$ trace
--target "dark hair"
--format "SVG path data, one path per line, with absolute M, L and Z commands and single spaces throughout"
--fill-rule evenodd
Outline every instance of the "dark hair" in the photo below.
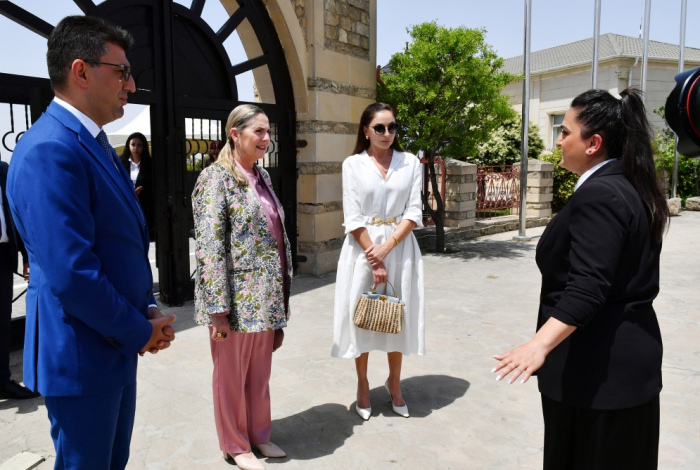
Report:
M 214 149 L 215 150 L 220 152 L 223 149 L 224 143 L 222 140 L 214 140 L 210 142 L 208 152 L 209 150 L 209 154 L 212 154 Z
M 602 137 L 602 148 L 606 159 L 620 158 L 623 166 L 625 175 L 638 193 L 648 212 L 652 239 L 660 243 L 669 220 L 669 210 L 656 173 L 652 147 L 652 130 L 647 118 L 641 91 L 634 88 L 628 88 L 620 93 L 621 98 L 617 99 L 605 90 L 590 90 L 579 95 L 573 101 L 571 107 L 577 111 L 577 122 L 582 126 L 581 135 L 585 139 L 597 134 Z
M 131 155 L 129 145 L 131 141 L 135 138 L 140 139 L 143 145 L 143 149 L 141 155 L 141 161 L 147 160 L 146 161 L 150 160 L 150 153 L 147 139 L 143 134 L 139 132 L 135 132 L 130 135 L 127 139 L 123 150 L 120 156 L 120 161 L 125 165 L 127 164 Z
M 385 103 L 376 102 L 367 106 L 363 112 L 360 120 L 357 137 L 355 148 L 352 154 L 357 154 L 368 149 L 370 145 L 370 141 L 365 137 L 364 128 L 368 126 L 374 118 L 377 113 L 383 111 L 390 111 L 396 118 L 396 113 L 393 107 Z M 404 151 L 398 139 L 398 135 L 395 136 L 390 148 L 399 151 Z
M 111 42 L 121 47 L 126 51 L 133 45 L 133 37 L 129 32 L 100 18 L 88 16 L 69 16 L 62 19 L 53 30 L 48 40 L 47 63 L 50 80 L 54 90 L 60 90 L 66 86 L 69 69 L 76 59 L 87 61 L 99 61 L 102 56 L 107 53 L 106 43 Z M 95 63 L 90 66 L 97 66 Z

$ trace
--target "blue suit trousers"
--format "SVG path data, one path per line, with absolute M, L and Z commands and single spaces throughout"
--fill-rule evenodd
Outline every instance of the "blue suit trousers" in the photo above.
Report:
M 51 434 L 57 455 L 54 470 L 123 470 L 128 462 L 129 450 L 133 427 L 136 401 L 136 383 L 113 391 L 86 396 L 46 397 L 45 402 L 51 424 Z

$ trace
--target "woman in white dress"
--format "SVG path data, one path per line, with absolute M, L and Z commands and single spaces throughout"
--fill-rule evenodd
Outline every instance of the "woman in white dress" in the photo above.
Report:
M 422 226 L 421 182 L 423 177 L 418 157 L 403 151 L 395 135 L 398 128 L 392 106 L 375 102 L 367 107 L 361 117 L 355 153 L 344 161 L 342 169 L 344 221 L 346 237 L 338 263 L 335 300 L 333 357 L 355 358 L 358 381 L 356 412 L 367 421 L 371 415 L 367 369 L 369 352 L 375 350 L 388 352 L 389 375 L 385 384 L 394 412 L 405 417 L 410 416 L 400 388 L 402 355 L 425 355 L 424 326 L 424 290 L 422 257 L 412 229 Z M 357 328 L 353 322 L 354 310 L 363 292 L 368 292 L 374 282 L 379 291 L 392 289 L 385 284 L 387 280 L 393 285 L 398 295 L 405 303 L 405 313 L 402 331 L 397 334 L 381 333 Z

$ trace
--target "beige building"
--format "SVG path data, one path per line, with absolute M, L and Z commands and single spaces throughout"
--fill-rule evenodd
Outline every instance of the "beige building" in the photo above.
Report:
M 591 88 L 591 69 L 593 50 L 593 39 L 588 39 L 531 53 L 530 121 L 540 126 L 540 134 L 549 150 L 553 148 L 565 113 L 574 97 Z M 616 95 L 629 86 L 640 86 L 643 43 L 642 39 L 608 33 L 600 37 L 599 65 L 597 87 Z M 678 72 L 679 45 L 650 41 L 650 51 L 647 82 L 646 104 L 653 127 L 663 126 L 663 120 L 651 111 L 665 104 L 668 95 L 675 85 L 674 77 Z M 506 86 L 504 93 L 510 94 L 514 109 L 521 113 L 522 106 L 523 82 L 519 81 Z M 686 47 L 685 56 L 686 69 L 700 66 L 700 49 Z M 523 56 L 506 59 L 504 68 L 508 73 L 523 74 Z

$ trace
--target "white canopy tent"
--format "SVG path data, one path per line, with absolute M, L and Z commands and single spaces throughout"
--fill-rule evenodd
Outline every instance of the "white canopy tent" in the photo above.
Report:
M 127 122 L 121 127 L 114 130 L 107 130 L 107 135 L 109 143 L 116 149 L 124 146 L 129 135 L 135 132 L 139 132 L 145 135 L 146 139 L 150 142 L 151 132 L 150 111 L 150 107 L 144 106 L 142 110 L 132 119 Z

